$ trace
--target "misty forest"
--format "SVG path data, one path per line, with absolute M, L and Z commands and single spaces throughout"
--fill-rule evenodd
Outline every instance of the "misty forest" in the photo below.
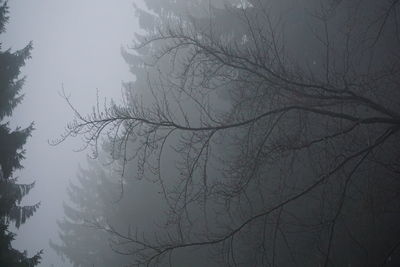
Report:
M 91 267 L 129 266 L 330 266 L 400 266 L 400 0 L 130 0 L 122 7 L 123 1 L 0 1 L 0 267 L 58 266 Z M 120 60 L 125 76 L 117 76 L 122 72 L 109 58 Z M 124 38 L 108 34 L 125 28 Z M 116 24 L 124 16 L 131 18 Z

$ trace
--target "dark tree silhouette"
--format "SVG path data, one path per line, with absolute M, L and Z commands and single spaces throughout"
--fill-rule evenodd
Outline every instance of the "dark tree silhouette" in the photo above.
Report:
M 0 201 L 0 266 L 18 267 L 29 266 L 35 266 L 40 262 L 41 256 L 41 251 L 37 253 L 32 257 L 28 257 L 26 252 L 21 252 L 11 247 L 11 242 L 15 239 L 15 234 L 8 229 L 11 222 L 14 222 L 17 228 L 27 220 L 36 210 L 39 206 L 39 203 L 32 206 L 21 206 L 19 205 L 23 197 L 33 188 L 34 184 L 17 184 L 17 179 L 12 177 L 14 170 L 22 168 L 21 161 L 24 157 L 25 152 L 23 148 L 33 129 L 33 123 L 28 127 L 23 129 L 19 128 L 11 130 L 7 121 L 7 117 L 12 115 L 12 111 L 22 100 L 21 90 L 25 79 L 19 79 L 20 68 L 24 66 L 25 62 L 30 56 L 30 52 L 33 44 L 29 43 L 26 47 L 15 52 L 8 50 L 0 53 Z M 0 33 L 4 32 L 8 17 L 8 9 L 7 2 L 0 1 Z
M 112 104 L 102 109 L 97 105 L 92 114 L 82 115 L 73 106 L 69 97 L 65 96 L 76 116 L 58 143 L 71 136 L 81 136 L 96 156 L 99 139 L 104 134 L 112 148 L 111 155 L 125 166 L 130 162 L 137 163 L 137 178 L 146 178 L 159 186 L 168 215 L 156 233 L 124 233 L 103 222 L 96 225 L 121 241 L 136 265 L 157 264 L 188 248 L 208 249 L 220 264 L 244 266 L 393 266 L 400 263 L 399 191 L 400 156 L 399 65 L 398 1 L 308 1 L 304 7 L 295 1 L 274 1 L 252 0 L 224 5 L 208 1 L 166 1 L 146 0 L 147 6 L 151 11 L 138 9 L 139 18 L 146 33 L 138 37 L 134 53 L 123 52 L 137 80 L 127 85 L 123 105 Z

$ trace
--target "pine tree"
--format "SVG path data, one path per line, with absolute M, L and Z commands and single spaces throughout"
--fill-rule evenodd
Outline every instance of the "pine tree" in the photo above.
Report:
M 24 158 L 25 151 L 23 147 L 25 144 L 33 129 L 33 122 L 26 128 L 17 127 L 14 131 L 9 126 L 9 122 L 4 120 L 11 115 L 14 108 L 22 101 L 23 97 L 21 90 L 24 83 L 24 78 L 19 78 L 20 74 L 20 68 L 24 66 L 26 61 L 30 56 L 30 52 L 32 48 L 32 43 L 30 43 L 22 49 L 12 53 L 9 49 L 5 51 L 0 51 L 0 201 L 0 266 L 16 267 L 35 266 L 40 262 L 41 256 L 41 251 L 37 253 L 32 257 L 28 257 L 26 251 L 21 252 L 11 247 L 11 243 L 16 235 L 9 230 L 10 223 L 14 223 L 17 228 L 27 220 L 39 207 L 39 203 L 31 206 L 21 206 L 19 205 L 23 197 L 33 188 L 34 184 L 17 184 L 17 179 L 13 177 L 13 172 L 18 169 L 22 168 L 21 162 Z M 8 7 L 7 2 L 0 1 L 0 34 L 4 32 L 6 24 L 8 20 Z

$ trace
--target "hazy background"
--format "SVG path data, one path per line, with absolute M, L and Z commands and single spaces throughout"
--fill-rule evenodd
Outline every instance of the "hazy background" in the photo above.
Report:
M 36 129 L 26 145 L 26 160 L 23 161 L 24 169 L 17 174 L 22 184 L 36 181 L 36 186 L 24 199 L 24 204 L 41 202 L 40 210 L 19 228 L 14 246 L 20 249 L 27 249 L 30 255 L 40 249 L 45 249 L 41 266 L 71 266 L 66 262 L 62 264 L 59 257 L 49 246 L 49 239 L 58 240 L 56 220 L 63 217 L 62 203 L 66 200 L 66 188 L 70 179 L 74 179 L 78 164 L 85 165 L 86 152 L 76 153 L 72 151 L 80 146 L 79 140 L 70 140 L 56 147 L 49 146 L 47 141 L 58 137 L 63 131 L 64 126 L 72 117 L 72 112 L 60 96 L 63 83 L 66 92 L 71 94 L 72 101 L 84 114 L 95 103 L 97 88 L 101 98 L 119 97 L 121 92 L 121 82 L 133 79 L 120 53 L 121 46 L 127 47 L 138 29 L 133 7 L 133 0 L 108 1 L 104 0 L 34 0 L 9 0 L 10 18 L 6 33 L 2 35 L 3 49 L 11 48 L 15 50 L 24 47 L 29 41 L 33 41 L 32 59 L 27 62 L 27 66 L 22 69 L 22 73 L 27 76 L 23 92 L 25 96 L 24 101 L 14 111 L 11 122 L 13 126 L 19 125 L 23 127 L 34 121 Z
M 253 8 L 214 8 L 218 0 L 146 0 L 147 6 L 160 20 L 139 11 L 141 29 L 151 31 L 156 24 L 178 43 L 162 40 L 146 53 L 147 46 L 136 56 L 125 54 L 132 71 L 139 77 L 131 86 L 142 89 L 139 94 L 157 89 L 151 101 L 145 98 L 146 107 L 138 120 L 129 120 L 129 127 L 149 115 L 152 121 L 134 129 L 138 135 L 150 124 L 162 125 L 143 147 L 140 142 L 147 137 L 126 146 L 132 151 L 162 151 L 160 179 L 149 165 L 135 164 L 125 178 L 138 178 L 126 183 L 129 194 L 119 205 L 102 205 L 92 219 L 108 230 L 108 218 L 118 218 L 109 224 L 120 232 L 138 227 L 143 237 L 133 237 L 131 260 L 140 260 L 141 240 L 145 240 L 145 258 L 172 255 L 178 266 L 208 265 L 210 255 L 229 265 L 237 260 L 245 266 L 252 262 L 263 266 L 272 258 L 272 266 L 316 265 L 323 262 L 340 266 L 363 266 L 385 262 L 397 267 L 400 230 L 398 137 L 385 141 L 399 129 L 399 106 L 397 101 L 400 67 L 392 54 L 398 58 L 398 20 L 391 8 L 398 12 L 399 2 L 365 0 L 353 7 L 353 1 L 265 0 Z M 13 247 L 28 251 L 30 256 L 44 248 L 41 266 L 69 267 L 49 246 L 49 238 L 59 245 L 57 221 L 64 218 L 63 202 L 68 201 L 66 192 L 69 181 L 75 181 L 78 166 L 87 166 L 86 152 L 72 152 L 83 144 L 78 138 L 72 138 L 55 147 L 47 143 L 59 137 L 74 114 L 60 94 L 64 87 L 74 106 L 83 114 L 90 112 L 98 91 L 100 100 L 121 97 L 122 82 L 134 79 L 121 55 L 121 47 L 128 47 L 139 28 L 133 5 L 141 0 L 9 0 L 10 16 L 6 34 L 0 36 L 3 49 L 19 50 L 33 40 L 32 58 L 21 71 L 27 76 L 23 91 L 26 99 L 13 111 L 11 127 L 25 127 L 34 120 L 36 129 L 24 147 L 27 152 L 23 170 L 17 173 L 23 185 L 36 180 L 36 187 L 24 199 L 23 206 L 42 202 L 40 209 L 19 228 Z M 79 260 L 89 255 L 92 244 L 103 244 L 89 232 L 74 230 L 70 240 L 88 240 L 82 248 L 72 242 L 72 253 L 63 253 Z M 92 210 L 108 198 L 97 194 L 116 186 L 105 181 L 93 194 L 83 194 L 94 198 L 82 202 L 87 209 L 82 217 L 91 215 Z M 184 123 L 185 115 L 189 115 L 191 129 L 168 135 L 157 135 L 177 122 Z M 175 46 L 152 69 L 141 64 L 161 51 L 168 51 L 168 45 Z M 136 94 L 128 89 L 128 106 L 136 118 Z M 215 131 L 198 131 L 198 125 L 215 125 Z M 172 250 L 158 250 L 148 245 L 154 242 L 159 249 L 172 244 Z M 193 40 L 197 49 L 186 49 L 187 40 Z M 274 25 L 282 13 L 284 28 Z M 157 163 L 156 157 L 146 157 L 144 163 Z M 260 28 L 256 37 L 248 38 L 250 31 Z M 183 108 L 175 118 L 168 117 L 177 108 Z M 93 171 L 85 178 L 102 177 Z M 195 60 L 184 66 L 186 55 Z M 149 213 L 160 218 L 155 225 Z M 190 251 L 195 245 L 201 247 L 195 254 Z M 222 123 L 230 127 L 219 127 L 213 118 Z M 102 257 L 98 257 L 100 265 L 107 265 Z M 318 20 L 309 10 L 324 17 Z M 384 127 L 366 124 L 375 121 Z M 168 115 L 153 119 L 152 114 Z M 155 233 L 154 240 L 144 237 Z M 222 60 L 218 59 L 218 51 L 222 51 Z M 230 44 L 238 45 L 238 49 L 231 49 Z M 104 255 L 101 246 L 95 250 Z M 318 37 L 326 35 L 326 43 Z M 226 110 L 220 98 L 227 102 Z

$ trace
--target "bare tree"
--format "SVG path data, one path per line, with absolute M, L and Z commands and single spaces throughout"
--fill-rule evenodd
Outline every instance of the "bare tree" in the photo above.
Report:
M 258 266 L 329 266 L 351 264 L 355 266 L 382 266 L 400 262 L 399 253 L 400 230 L 399 225 L 399 130 L 400 126 L 399 97 L 399 64 L 398 1 L 322 1 L 308 2 L 306 9 L 289 1 L 278 4 L 260 0 L 251 0 L 235 5 L 220 7 L 207 6 L 208 17 L 192 15 L 179 17 L 167 12 L 158 15 L 155 29 L 143 35 L 135 46 L 140 55 L 125 55 L 139 65 L 147 76 L 137 77 L 137 81 L 127 85 L 123 104 L 98 105 L 88 116 L 80 114 L 73 106 L 69 98 L 64 96 L 77 116 L 57 143 L 71 136 L 80 136 L 96 153 L 99 139 L 104 135 L 112 147 L 113 156 L 124 163 L 137 162 L 137 178 L 146 177 L 158 185 L 166 207 L 167 218 L 156 234 L 124 232 L 109 225 L 100 224 L 94 225 L 114 236 L 115 248 L 132 255 L 133 265 L 159 264 L 174 252 L 192 248 L 210 248 L 216 259 L 227 265 Z M 220 26 L 230 21 L 236 26 L 230 29 Z M 153 61 L 136 62 L 147 58 L 152 57 Z M 146 87 L 137 89 L 138 84 Z

